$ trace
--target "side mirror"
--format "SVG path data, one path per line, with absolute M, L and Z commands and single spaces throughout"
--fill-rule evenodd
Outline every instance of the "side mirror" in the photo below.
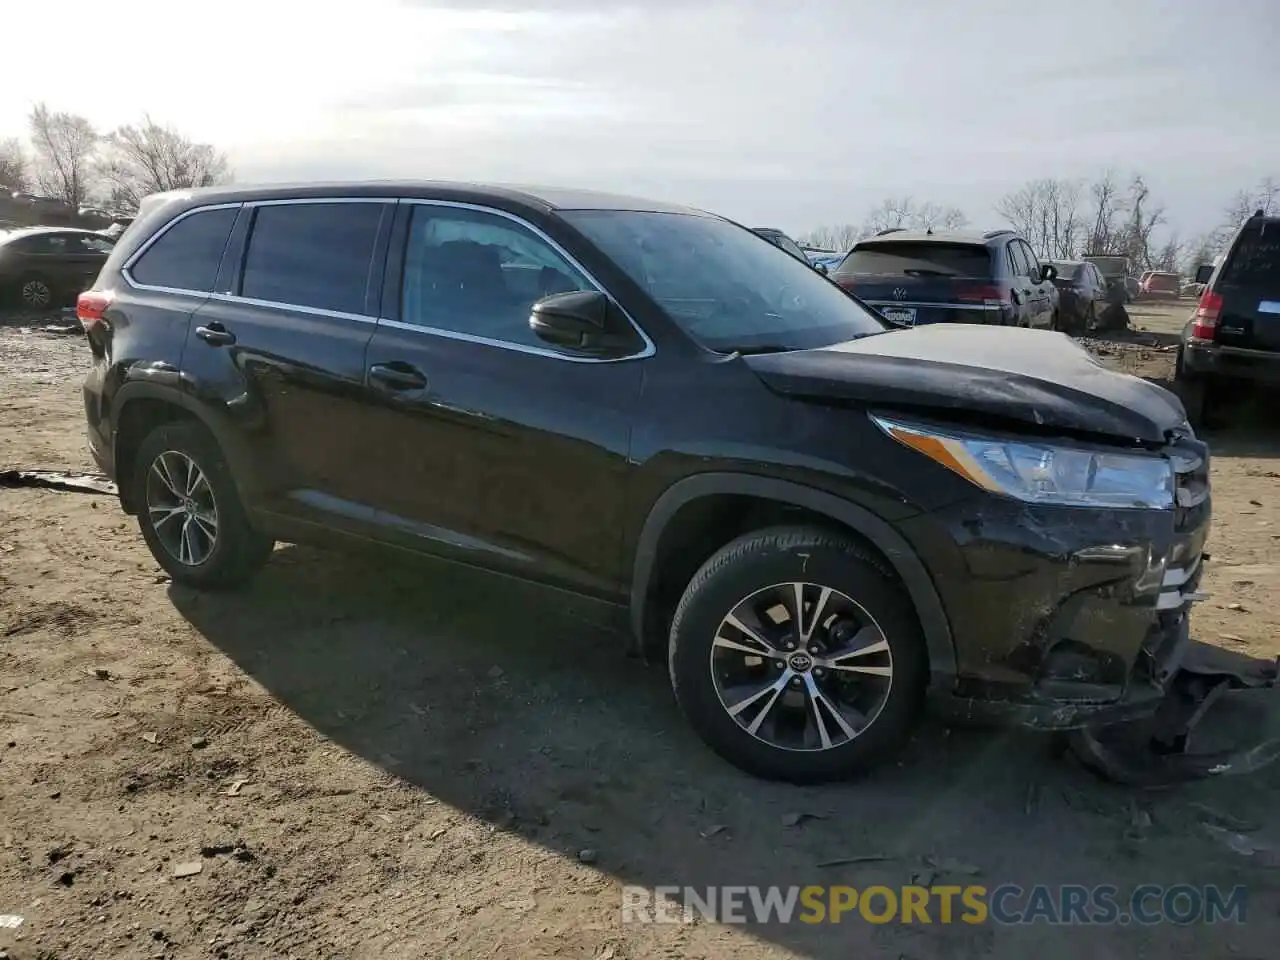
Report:
M 619 316 L 611 301 L 602 293 L 595 291 L 576 291 L 551 295 L 534 303 L 528 323 L 531 329 L 540 339 L 559 347 L 597 354 L 626 353 L 636 348 L 637 341 L 634 329 Z
M 1198 267 L 1195 276 L 1195 282 L 1198 284 L 1207 284 L 1212 276 L 1214 268 L 1212 264 L 1203 264 Z
M 813 266 L 819 273 L 824 275 L 828 275 L 829 271 L 825 263 L 817 263 Z
M 1058 277 L 1058 272 L 1056 267 L 1051 264 L 1044 264 L 1041 269 L 1042 273 L 1040 282 L 1050 282 L 1054 280 Z

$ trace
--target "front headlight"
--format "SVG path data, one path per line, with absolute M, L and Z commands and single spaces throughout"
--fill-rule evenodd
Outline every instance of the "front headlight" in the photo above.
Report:
M 1174 474 L 1171 462 L 1163 456 L 1113 453 L 1025 440 L 1018 441 L 971 435 L 877 417 L 871 418 L 888 435 L 984 489 L 1028 502 L 1072 506 L 1163 509 L 1172 507 L 1174 500 Z

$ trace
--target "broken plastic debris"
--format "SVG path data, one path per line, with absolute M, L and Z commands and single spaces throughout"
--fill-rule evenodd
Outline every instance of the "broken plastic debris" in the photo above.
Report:
M 111 495 L 117 494 L 117 486 L 105 476 L 91 474 L 80 474 L 52 471 L 30 470 L 0 470 L 0 487 L 36 487 Z

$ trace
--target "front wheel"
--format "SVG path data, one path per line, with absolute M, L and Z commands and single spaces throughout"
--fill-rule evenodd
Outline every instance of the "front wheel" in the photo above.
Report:
M 155 559 L 175 581 L 199 588 L 229 587 L 246 581 L 269 559 L 274 541 L 251 528 L 227 464 L 214 438 L 199 423 L 179 422 L 159 425 L 141 443 L 134 465 L 133 482 L 141 504 L 138 516 L 140 530 Z
M 749 533 L 728 544 L 709 559 L 689 583 L 674 615 L 670 637 L 669 670 L 677 701 L 694 729 L 718 755 L 754 776 L 797 783 L 822 782 L 858 774 L 899 752 L 921 711 L 928 664 L 923 638 L 908 596 L 883 566 L 850 540 L 819 528 L 777 527 Z

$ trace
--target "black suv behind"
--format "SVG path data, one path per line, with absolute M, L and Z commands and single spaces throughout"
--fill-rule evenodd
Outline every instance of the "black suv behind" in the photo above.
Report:
M 375 541 L 592 596 L 628 611 L 638 647 L 667 661 L 678 702 L 699 733 L 722 756 L 758 775 L 803 781 L 846 775 L 896 751 L 930 692 L 957 711 L 1059 728 L 1151 711 L 1184 643 L 1209 517 L 1206 448 L 1187 430 L 1180 402 L 1163 388 L 1102 368 L 1069 339 L 1037 331 L 947 326 L 895 331 L 823 276 L 746 228 L 703 212 L 586 192 L 382 183 L 191 191 L 150 198 L 77 308 L 94 354 L 84 391 L 90 445 L 161 566 L 179 583 L 212 589 L 244 581 L 268 560 L 275 540 L 335 544 Z
M 1212 408 L 1214 394 L 1222 385 L 1243 382 L 1280 386 L 1280 217 L 1267 217 L 1260 210 L 1238 229 L 1217 266 L 1201 266 L 1195 282 L 1206 284 L 1194 314 L 1183 330 L 1175 372 L 1187 409 L 1195 420 L 1203 420 Z
M 1059 329 L 1057 291 L 1052 283 L 1057 271 L 1050 265 L 1042 265 L 1030 245 L 1011 230 L 995 230 L 982 235 L 891 230 L 858 242 L 830 275 L 835 282 L 881 312 L 892 323 L 907 326 L 941 322 L 994 324 Z

